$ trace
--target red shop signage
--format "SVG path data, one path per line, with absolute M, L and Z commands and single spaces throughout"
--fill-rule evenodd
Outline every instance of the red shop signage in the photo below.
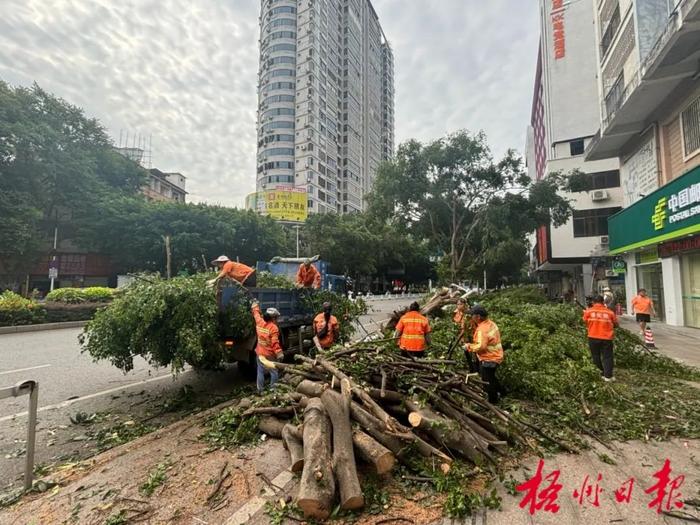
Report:
M 700 235 L 696 235 L 696 236 L 660 244 L 658 248 L 660 258 L 661 257 L 670 257 L 676 254 L 682 253 L 695 250 L 700 250 Z

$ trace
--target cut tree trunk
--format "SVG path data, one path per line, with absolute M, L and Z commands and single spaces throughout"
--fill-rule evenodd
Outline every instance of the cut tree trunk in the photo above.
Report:
M 395 465 L 396 459 L 394 455 L 390 450 L 379 443 L 374 439 L 360 430 L 354 430 L 352 438 L 353 443 L 358 454 L 364 461 L 373 465 L 378 475 L 384 475 L 392 471 Z
M 351 396 L 349 383 L 343 380 L 347 386 L 341 384 L 342 394 L 330 389 L 325 390 L 320 398 L 331 420 L 333 429 L 333 458 L 334 472 L 339 484 L 341 509 L 348 510 L 355 510 L 364 506 L 364 499 L 357 473 L 353 447 L 352 429 L 350 421 L 349 405 Z
M 267 416 L 261 418 L 258 425 L 259 430 L 265 434 L 273 438 L 280 439 L 282 438 L 282 429 L 287 423 L 276 418 L 272 416 Z
M 302 432 L 299 426 L 295 426 L 290 424 L 285 424 L 281 432 L 281 436 L 290 454 L 291 465 L 290 468 L 292 472 L 302 472 L 304 465 L 304 452 Z
M 305 517 L 323 520 L 328 518 L 331 512 L 335 495 L 335 480 L 333 476 L 331 453 L 331 422 L 320 399 L 312 398 L 308 402 L 304 412 L 303 444 L 304 452 L 304 467 L 302 473 L 297 503 Z
M 456 452 L 478 465 L 483 464 L 485 460 L 489 456 L 482 451 L 480 445 L 472 436 L 460 429 L 458 424 L 453 421 L 439 415 L 427 407 L 420 408 L 414 403 L 407 400 L 407 405 L 412 411 L 408 417 L 409 423 L 415 428 L 422 430 L 434 440 L 439 443 L 443 443 L 446 447 Z

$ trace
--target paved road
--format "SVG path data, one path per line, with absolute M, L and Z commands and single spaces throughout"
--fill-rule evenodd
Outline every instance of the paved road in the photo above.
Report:
M 20 381 L 31 379 L 39 382 L 39 415 L 37 429 L 37 463 L 50 463 L 64 461 L 73 456 L 83 457 L 90 454 L 87 443 L 74 441 L 76 435 L 84 434 L 87 429 L 71 425 L 69 416 L 78 412 L 110 414 L 110 424 L 133 418 L 139 420 L 150 419 L 162 403 L 173 398 L 187 384 L 192 390 L 200 404 L 228 394 L 234 389 L 246 383 L 238 374 L 235 365 L 219 372 L 199 372 L 188 369 L 174 377 L 169 369 L 153 367 L 141 358 L 134 359 L 134 369 L 126 375 L 107 361 L 94 362 L 90 356 L 81 353 L 77 338 L 82 329 L 61 329 L 55 330 L 0 335 L 0 386 L 10 386 Z M 13 482 L 22 471 L 23 463 L 21 456 L 25 440 L 27 396 L 21 398 L 0 400 L 0 486 Z M 376 330 L 381 322 L 394 310 L 403 306 L 412 299 L 401 298 L 388 300 L 370 299 L 371 312 L 360 320 L 368 331 Z M 170 421 L 166 416 L 154 422 L 166 424 Z

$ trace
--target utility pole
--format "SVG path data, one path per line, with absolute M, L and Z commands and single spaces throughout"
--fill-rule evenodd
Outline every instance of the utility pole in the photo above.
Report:
M 484 269 L 483 275 L 484 291 L 488 290 L 487 289 L 487 283 L 486 270 Z
M 297 259 L 300 257 L 300 253 L 299 234 L 300 226 L 295 224 L 294 228 L 296 231 L 296 257 Z
M 51 260 L 49 272 L 50 276 L 50 291 L 54 290 L 57 266 L 56 265 L 56 255 L 57 243 L 58 229 L 57 224 L 54 229 L 53 250 L 52 258 Z

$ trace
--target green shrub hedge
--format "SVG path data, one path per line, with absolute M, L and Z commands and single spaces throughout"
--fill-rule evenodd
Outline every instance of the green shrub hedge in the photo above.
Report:
M 7 326 L 24 325 L 41 323 L 46 321 L 46 311 L 44 307 L 35 301 L 23 297 L 11 291 L 7 291 L 0 294 L 0 326 Z
M 46 319 L 44 322 L 56 323 L 54 322 L 86 321 L 92 319 L 96 311 L 108 305 L 110 303 L 92 303 L 75 304 L 47 303 L 46 308 Z
M 63 303 L 70 304 L 95 303 L 106 303 L 112 300 L 116 289 L 104 287 L 88 287 L 86 288 L 61 288 L 51 291 L 46 297 L 47 302 Z

